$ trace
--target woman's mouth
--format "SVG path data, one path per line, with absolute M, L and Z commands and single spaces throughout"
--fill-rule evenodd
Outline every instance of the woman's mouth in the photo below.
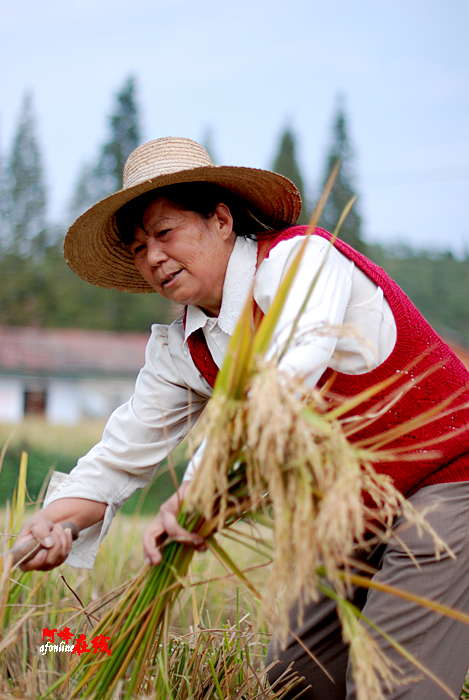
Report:
M 182 271 L 182 269 L 180 269 L 175 272 L 168 275 L 163 278 L 161 282 L 161 287 L 166 288 L 170 286 L 174 283 L 175 283 L 179 276 Z

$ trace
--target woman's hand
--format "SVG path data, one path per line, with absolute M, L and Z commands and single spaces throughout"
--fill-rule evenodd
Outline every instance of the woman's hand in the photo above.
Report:
M 42 545 L 41 549 L 32 558 L 20 565 L 22 571 L 38 570 L 47 571 L 52 569 L 63 563 L 67 558 L 70 552 L 72 545 L 72 534 L 70 529 L 64 530 L 62 526 L 53 522 L 40 511 L 30 518 L 22 528 L 16 541 L 15 546 L 34 539 Z
M 162 559 L 162 546 L 165 540 L 169 537 L 173 540 L 184 544 L 191 545 L 200 550 L 205 550 L 204 540 L 200 535 L 190 532 L 181 527 L 177 521 L 178 512 L 189 482 L 184 482 L 176 493 L 167 500 L 161 507 L 156 517 L 150 525 L 144 532 L 142 537 L 145 560 L 152 565 L 157 565 L 161 563 Z
M 62 498 L 53 502 L 45 508 L 29 518 L 21 530 L 15 544 L 19 544 L 34 539 L 40 543 L 42 547 L 35 556 L 20 565 L 21 570 L 28 571 L 35 569 L 47 571 L 57 567 L 65 561 L 71 551 L 72 543 L 72 535 L 70 529 L 63 530 L 62 524 L 69 522 L 75 523 L 80 531 L 87 528 L 103 519 L 108 504 L 81 498 Z

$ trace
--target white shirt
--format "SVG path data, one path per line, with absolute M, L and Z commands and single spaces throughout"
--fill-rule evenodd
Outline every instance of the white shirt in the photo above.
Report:
M 218 318 L 210 318 L 198 307 L 188 306 L 185 330 L 181 316 L 169 326 L 154 324 L 146 352 L 146 362 L 138 377 L 133 397 L 111 415 L 100 442 L 80 460 L 70 475 L 54 474 L 45 505 L 59 498 L 74 497 L 108 503 L 103 522 L 81 532 L 67 561 L 71 565 L 92 568 L 100 540 L 105 536 L 116 512 L 137 488 L 142 488 L 150 482 L 159 465 L 186 435 L 199 417 L 212 393 L 212 389 L 193 364 L 187 341 L 191 333 L 202 328 L 213 358 L 218 367 L 222 365 L 230 338 L 254 283 L 254 299 L 264 313 L 268 311 L 283 278 L 304 239 L 300 237 L 280 242 L 260 265 L 256 275 L 257 242 L 242 237 L 237 239 L 228 264 L 224 283 L 222 304 Z M 284 371 L 301 375 L 308 385 L 314 386 L 327 366 L 349 374 L 364 373 L 381 364 L 392 351 L 396 337 L 396 327 L 392 313 L 381 289 L 347 258 L 321 237 L 311 236 L 297 275 L 281 316 L 269 354 L 273 356 L 286 337 L 315 275 L 323 264 L 318 279 L 298 327 L 299 342 L 293 345 L 281 360 L 280 366 Z M 353 326 L 353 333 L 326 332 L 330 327 Z

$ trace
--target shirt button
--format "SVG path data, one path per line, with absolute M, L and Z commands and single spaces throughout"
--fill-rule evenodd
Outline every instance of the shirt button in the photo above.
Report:
M 222 332 L 221 331 L 221 328 L 217 325 L 215 328 L 215 332 L 218 333 Z

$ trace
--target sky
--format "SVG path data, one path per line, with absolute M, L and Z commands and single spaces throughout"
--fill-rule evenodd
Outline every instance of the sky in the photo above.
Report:
M 355 182 L 366 241 L 464 253 L 469 250 L 469 1 L 461 0 L 189 0 L 21 0 L 0 0 L 0 152 L 8 158 L 25 92 L 32 93 L 49 194 L 49 216 L 57 220 L 63 217 L 82 163 L 93 160 L 107 135 L 107 123 L 115 95 L 130 74 L 136 77 L 144 140 L 171 135 L 201 140 L 210 128 L 218 163 L 271 168 L 282 129 L 289 125 L 297 136 L 298 158 L 311 200 L 318 194 L 338 95 L 344 95 L 350 136 L 355 154 Z

